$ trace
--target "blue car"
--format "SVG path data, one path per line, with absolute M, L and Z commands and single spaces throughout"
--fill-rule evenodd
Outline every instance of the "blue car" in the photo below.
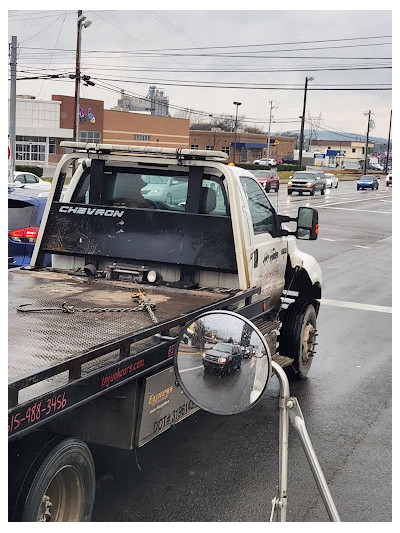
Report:
M 8 268 L 27 266 L 29 265 L 37 237 L 47 198 L 47 194 L 41 190 L 37 190 L 9 187 L 8 190 Z M 51 263 L 51 255 L 46 253 L 44 261 L 44 266 L 49 266 Z
M 357 190 L 362 189 L 369 188 L 374 189 L 378 189 L 379 185 L 378 179 L 373 175 L 363 175 L 357 182 Z

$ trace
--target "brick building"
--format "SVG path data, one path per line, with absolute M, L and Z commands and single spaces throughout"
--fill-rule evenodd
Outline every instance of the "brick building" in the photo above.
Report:
M 227 132 L 216 128 L 208 131 L 202 130 L 190 130 L 190 148 L 208 150 L 217 150 L 225 152 L 229 155 L 229 161 L 233 163 L 234 154 L 235 136 L 235 132 Z M 236 137 L 236 162 L 245 162 L 250 163 L 257 159 L 267 157 L 267 150 L 268 136 L 265 134 L 255 134 L 238 131 Z M 274 136 L 270 136 L 270 145 L 269 156 L 275 158 L 281 158 L 284 156 L 293 156 L 295 141 L 294 137 Z

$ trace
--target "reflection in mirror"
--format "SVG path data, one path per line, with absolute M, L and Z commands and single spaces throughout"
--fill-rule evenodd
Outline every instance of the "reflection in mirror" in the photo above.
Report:
M 249 320 L 232 312 L 224 311 L 215 311 L 204 314 L 185 327 L 176 345 L 174 363 L 177 378 L 184 391 L 200 408 L 216 414 L 232 414 L 241 412 L 246 410 L 259 400 L 266 387 L 271 375 L 271 358 L 268 346 L 262 335 Z
M 307 208 L 299 208 L 298 215 L 298 227 L 311 229 L 313 225 L 313 209 Z
M 309 240 L 310 238 L 311 232 L 309 229 L 299 228 L 297 231 L 297 238 L 301 240 L 301 239 L 305 240 Z

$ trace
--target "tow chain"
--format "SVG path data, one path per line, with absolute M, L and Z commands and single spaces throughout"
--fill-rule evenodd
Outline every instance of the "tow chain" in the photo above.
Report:
M 135 295 L 131 296 L 135 299 L 138 298 L 139 304 L 135 307 L 110 307 L 108 308 L 104 307 L 82 308 L 76 307 L 72 305 L 68 305 L 64 301 L 60 307 L 33 307 L 32 304 L 22 304 L 17 307 L 17 311 L 26 313 L 31 312 L 45 312 L 58 311 L 72 314 L 77 312 L 84 313 L 99 313 L 112 312 L 121 313 L 128 312 L 147 311 L 153 323 L 158 323 L 158 321 L 153 310 L 157 305 L 142 293 L 141 292 L 139 297 Z

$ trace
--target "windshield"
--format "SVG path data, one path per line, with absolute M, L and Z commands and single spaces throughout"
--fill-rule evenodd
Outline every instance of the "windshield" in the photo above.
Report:
M 214 348 L 214 350 L 221 351 L 219 352 L 231 353 L 233 345 L 232 344 L 218 343 L 217 343 Z
M 164 185 L 168 184 L 169 177 L 167 176 L 144 175 L 143 175 L 142 174 L 142 179 L 148 184 L 164 184 Z
M 298 174 L 300 173 L 295 173 L 293 177 L 293 179 L 307 181 L 316 179 L 316 178 L 315 174 L 311 173 L 306 173 Z
M 371 176 L 362 176 L 361 179 L 361 181 L 369 181 L 373 179 L 375 177 Z

